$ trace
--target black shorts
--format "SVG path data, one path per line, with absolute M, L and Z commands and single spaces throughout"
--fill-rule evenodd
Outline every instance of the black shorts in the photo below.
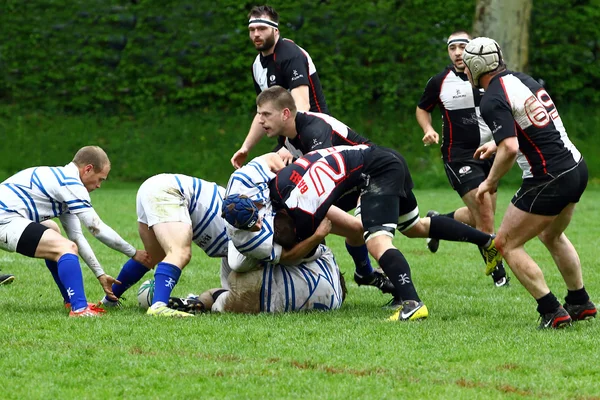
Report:
M 35 257 L 35 253 L 42 236 L 46 230 L 51 229 L 39 223 L 33 222 L 28 225 L 23 232 L 17 244 L 16 251 L 17 253 L 33 258 Z
M 515 194 L 511 201 L 518 209 L 533 214 L 551 216 L 558 215 L 566 207 L 571 203 L 577 203 L 580 199 L 587 185 L 588 179 L 588 170 L 585 162 L 582 158 L 581 161 L 574 167 L 558 175 L 551 176 L 526 178 Z
M 413 183 L 411 176 L 404 158 L 395 151 L 386 149 L 379 149 L 370 153 L 369 158 L 365 160 L 365 182 L 361 189 L 361 217 L 365 233 L 365 239 L 368 239 L 371 234 L 382 231 L 387 232 L 390 236 L 394 235 L 396 229 L 403 231 L 413 226 L 419 218 L 418 208 L 416 199 L 412 191 Z
M 487 178 L 493 163 L 493 158 L 490 159 L 482 160 L 471 159 L 473 160 L 454 161 L 449 163 L 445 163 L 445 169 L 447 177 L 453 189 L 458 193 L 461 198 L 467 193 L 476 188 Z

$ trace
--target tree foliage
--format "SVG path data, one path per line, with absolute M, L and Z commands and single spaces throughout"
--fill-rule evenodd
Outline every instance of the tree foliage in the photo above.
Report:
M 252 110 L 254 95 L 249 68 L 256 54 L 247 37 L 247 13 L 254 3 L 234 0 L 166 0 L 160 1 L 138 0 L 5 0 L 0 17 L 0 103 L 22 109 L 75 112 L 128 113 L 158 108 L 186 110 L 216 109 L 227 113 Z M 476 4 L 454 0 L 435 2 L 421 0 L 323 1 L 298 0 L 270 2 L 281 13 L 281 33 L 308 50 L 316 63 L 330 108 L 334 114 L 364 109 L 374 104 L 388 111 L 415 105 L 427 79 L 448 63 L 444 40 L 451 31 L 472 27 Z M 586 103 L 600 103 L 599 27 L 600 13 L 597 0 L 537 0 L 533 5 L 530 41 L 530 70 L 534 76 L 545 80 L 554 98 Z

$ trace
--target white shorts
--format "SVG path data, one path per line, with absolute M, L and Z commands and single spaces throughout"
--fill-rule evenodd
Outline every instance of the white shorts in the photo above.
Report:
M 172 175 L 160 174 L 147 179 L 140 187 L 137 193 L 136 200 L 136 207 L 138 222 L 143 223 L 151 227 L 159 223 L 168 222 L 184 222 L 191 225 L 192 223 L 188 209 L 188 202 L 174 182 Z
M 318 259 L 295 266 L 288 266 L 268 264 L 264 268 L 243 273 L 231 272 L 227 278 L 229 291 L 219 296 L 212 307 L 212 311 L 219 312 L 251 313 L 266 312 L 273 313 L 295 311 L 320 310 L 330 310 L 339 308 L 342 303 L 342 292 L 340 278 L 340 272 L 332 252 L 327 247 Z
M 33 221 L 22 217 L 12 217 L 14 218 L 0 220 L 0 249 L 11 252 L 15 252 L 20 239 L 24 231 Z

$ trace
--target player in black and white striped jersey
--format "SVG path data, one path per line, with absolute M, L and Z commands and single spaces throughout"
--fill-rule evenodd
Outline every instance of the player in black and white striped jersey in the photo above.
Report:
M 289 39 L 280 37 L 279 26 L 279 14 L 271 7 L 265 5 L 253 7 L 248 16 L 249 20 L 248 26 L 250 39 L 259 53 L 253 62 L 252 69 L 254 85 L 257 94 L 266 89 L 275 85 L 281 86 L 290 91 L 299 110 L 316 112 L 328 114 L 329 113 L 317 71 L 310 55 L 302 48 Z M 234 155 L 230 161 L 235 168 L 240 168 L 245 162 L 251 149 L 257 144 L 264 133 L 255 116 L 249 132 L 242 146 Z M 292 160 L 292 156 L 283 148 L 279 153 L 286 164 Z
M 472 157 L 478 147 L 492 139 L 491 131 L 480 116 L 479 106 L 483 91 L 471 86 L 464 71 L 463 52 L 471 37 L 466 31 L 455 31 L 447 39 L 448 53 L 452 63 L 428 81 L 423 94 L 416 109 L 416 118 L 424 133 L 423 142 L 426 146 L 439 143 L 439 135 L 433 127 L 431 113 L 437 105 L 442 113 L 443 126 L 441 151 L 446 173 L 451 186 L 459 195 L 466 206 L 445 215 L 491 234 L 495 232 L 494 217 L 496 206 L 496 194 L 487 194 L 481 204 L 475 197 L 477 186 L 486 179 L 494 159 L 477 160 Z M 492 273 L 492 277 L 497 287 L 508 285 L 508 280 L 504 267 L 501 263 L 497 270 Z M 429 251 L 436 252 L 440 242 L 434 239 L 428 239 Z M 434 215 L 436 211 L 430 211 L 428 215 Z
M 498 182 L 509 170 L 516 160 L 523 171 L 523 183 L 512 199 L 505 214 L 496 239 L 498 248 L 517 277 L 537 302 L 541 320 L 540 328 L 557 328 L 569 325 L 571 321 L 593 318 L 597 311 L 584 287 L 580 259 L 575 249 L 564 233 L 570 222 L 577 204 L 587 185 L 588 171 L 582 155 L 570 140 L 555 105 L 546 90 L 536 81 L 528 75 L 506 69 L 500 47 L 493 39 L 482 37 L 473 40 L 466 46 L 464 60 L 471 83 L 486 90 L 480 105 L 482 116 L 492 131 L 495 142 L 488 143 L 477 150 L 476 155 L 485 158 L 495 153 L 495 159 L 489 175 L 479 188 L 476 196 L 480 199 L 488 193 L 495 192 Z M 568 291 L 563 308 L 546 283 L 540 268 L 524 249 L 525 243 L 537 236 L 542 241 L 551 254 L 565 282 Z

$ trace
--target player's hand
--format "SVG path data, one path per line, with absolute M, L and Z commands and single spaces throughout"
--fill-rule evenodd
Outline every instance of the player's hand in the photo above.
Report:
M 121 284 L 121 282 L 109 275 L 105 274 L 101 275 L 97 278 L 101 285 L 108 299 L 114 301 L 118 301 L 118 299 L 114 294 L 112 290 L 112 285 L 115 284 Z
M 250 152 L 246 149 L 242 148 L 235 153 L 231 159 L 231 163 L 234 168 L 239 169 L 245 163 L 249 153 Z
M 489 193 L 492 194 L 496 192 L 498 183 L 494 183 L 487 179 L 486 180 L 482 182 L 479 186 L 477 190 L 476 197 L 479 203 L 483 203 L 485 193 Z
M 491 157 L 495 154 L 497 150 L 497 146 L 494 140 L 492 140 L 488 142 L 479 147 L 475 152 L 473 157 L 476 159 L 487 159 Z
M 151 269 L 153 265 L 152 263 L 152 259 L 148 252 L 144 250 L 136 250 L 136 253 L 132 258 L 136 261 L 142 264 L 148 268 L 149 269 Z
M 286 148 L 282 147 L 283 148 L 279 149 L 277 153 L 283 161 L 285 165 L 288 165 L 293 162 L 293 156 Z
M 432 144 L 438 144 L 439 140 L 439 135 L 435 130 L 431 129 L 424 133 L 425 134 L 422 140 L 425 146 L 428 146 Z
M 315 232 L 316 235 L 322 238 L 325 238 L 330 232 L 332 228 L 332 224 L 330 220 L 328 218 L 324 218 L 321 222 L 317 228 Z

